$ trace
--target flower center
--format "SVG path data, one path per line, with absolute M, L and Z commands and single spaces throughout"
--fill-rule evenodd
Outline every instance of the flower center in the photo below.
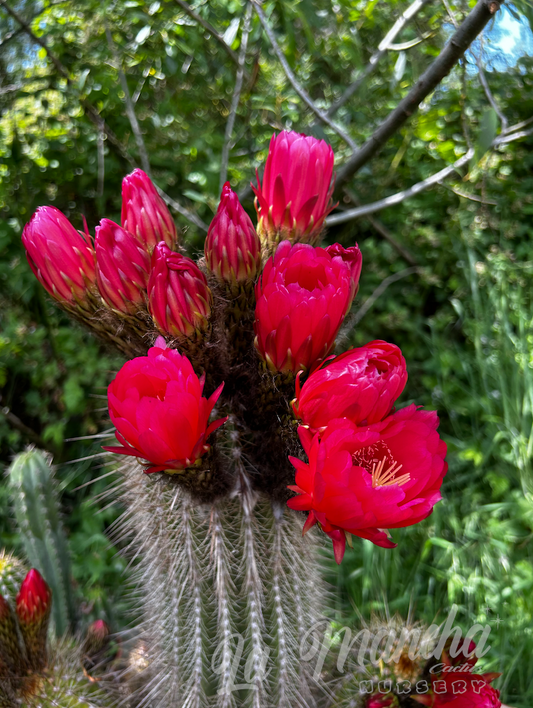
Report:
M 372 477 L 372 488 L 394 485 L 402 485 L 410 480 L 410 474 L 406 473 L 397 477 L 403 466 L 396 461 L 386 443 L 379 441 L 379 442 L 361 449 L 355 452 L 352 457 L 354 464 L 362 467 L 367 470 Z

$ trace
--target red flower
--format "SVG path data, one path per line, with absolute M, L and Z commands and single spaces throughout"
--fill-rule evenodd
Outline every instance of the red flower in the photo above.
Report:
M 204 377 L 198 378 L 189 360 L 175 350 L 167 348 L 163 338 L 159 337 L 154 347 L 150 348 L 147 356 L 135 358 L 126 362 L 108 388 L 109 414 L 116 429 L 116 437 L 123 447 L 104 447 L 108 451 L 145 459 L 148 472 L 179 470 L 192 466 L 210 448 L 206 443 L 208 436 L 228 419 L 219 419 L 209 424 L 209 416 L 223 389 L 222 383 L 208 400 L 203 395 Z
M 16 611 L 20 622 L 25 625 L 31 625 L 39 623 L 43 618 L 48 616 L 51 610 L 52 596 L 51 590 L 39 572 L 31 568 L 21 585 L 20 590 L 16 598 Z
M 357 293 L 358 289 L 362 266 L 362 256 L 357 243 L 354 247 L 344 248 L 341 244 L 335 243 L 323 249 L 333 257 L 341 258 L 349 267 L 351 272 L 353 293 L 352 298 L 353 299 Z
M 122 212 L 121 219 L 123 228 L 133 234 L 150 254 L 158 242 L 165 241 L 169 247 L 173 247 L 177 241 L 177 231 L 171 215 L 165 203 L 158 193 L 154 185 L 146 173 L 140 169 L 136 169 L 124 178 L 122 184 Z
M 404 389 L 407 379 L 405 360 L 398 346 L 379 340 L 375 340 L 362 347 L 350 350 L 336 357 L 311 375 L 300 390 L 299 376 L 296 382 L 296 398 L 291 402 L 295 416 L 314 431 L 319 431 L 325 428 L 330 420 L 336 418 L 347 418 L 357 425 L 368 425 L 378 422 L 389 414 L 396 400 Z
M 331 210 L 332 181 L 334 154 L 331 146 L 321 140 L 294 132 L 283 131 L 278 135 L 273 135 L 270 144 L 264 172 L 262 185 L 257 175 L 258 186 L 251 185 L 256 197 L 256 207 L 258 214 L 258 231 L 261 238 L 271 243 L 276 243 L 284 239 L 314 243 L 318 241 L 326 216 Z
M 500 708 L 501 704 L 499 691 L 493 688 L 489 683 L 500 674 L 474 674 L 466 672 L 452 672 L 442 674 L 432 680 L 433 696 L 433 703 L 429 703 L 430 707 L 447 706 L 451 708 Z
M 84 301 L 88 288 L 95 283 L 95 259 L 94 250 L 89 235 L 77 231 L 63 214 L 54 206 L 39 207 L 25 227 L 22 234 L 22 241 L 26 251 L 27 260 L 35 275 L 52 297 L 61 302 L 71 303 Z
M 166 244 L 161 242 L 156 247 L 152 256 L 152 270 L 148 285 L 149 308 L 154 321 L 161 332 L 177 337 L 183 336 L 190 337 L 197 331 L 207 330 L 212 298 L 205 276 L 191 259 L 170 250 Z
M 263 272 L 256 286 L 256 320 L 254 326 L 256 335 L 255 346 L 271 370 L 296 372 L 300 369 L 309 369 L 327 355 L 333 346 L 336 335 L 345 316 L 351 305 L 356 286 L 350 266 L 339 256 L 333 256 L 324 249 L 304 244 L 291 245 L 290 241 L 283 241 L 278 247 L 274 256 L 268 259 Z
M 309 463 L 290 457 L 296 471 L 296 485 L 289 487 L 299 495 L 287 501 L 290 508 L 310 512 L 304 528 L 304 532 L 317 522 L 332 539 L 337 563 L 341 561 L 345 550 L 346 532 L 368 539 L 377 545 L 390 548 L 395 547 L 385 530 L 413 525 L 426 518 L 441 497 L 439 490 L 448 466 L 444 461 L 446 446 L 436 431 L 439 421 L 435 412 L 418 410 L 415 405 L 410 405 L 377 423 L 359 428 L 345 418 L 331 421 L 322 438 L 303 427 L 299 428 L 300 438 L 309 459 Z
M 230 183 L 226 182 L 223 187 L 221 198 L 217 212 L 210 225 L 204 247 L 207 266 L 219 279 L 235 283 L 255 279 L 261 263 L 261 244 L 251 220 L 241 205 L 236 193 L 231 190 Z
M 117 311 L 127 314 L 133 314 L 146 299 L 146 291 L 149 274 L 149 256 L 133 235 L 117 224 L 108 219 L 102 219 L 96 230 L 95 242 L 97 265 L 97 278 L 98 288 L 106 304 Z
M 364 708 L 385 708 L 391 706 L 395 703 L 395 697 L 390 694 L 376 694 L 368 698 Z

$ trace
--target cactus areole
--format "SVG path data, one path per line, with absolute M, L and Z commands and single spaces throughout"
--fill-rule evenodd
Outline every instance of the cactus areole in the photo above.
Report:
M 121 526 L 137 559 L 135 572 L 144 618 L 124 676 L 129 705 L 182 708 L 310 708 L 322 704 L 308 645 L 326 608 L 316 550 L 329 537 L 339 564 L 354 535 L 391 549 L 395 546 L 389 530 L 418 523 L 432 513 L 446 470 L 446 444 L 439 438 L 437 414 L 413 405 L 401 409 L 396 402 L 408 380 L 406 364 L 399 347 L 379 339 L 335 357 L 331 353 L 364 274 L 359 246 L 319 246 L 326 216 L 332 207 L 333 151 L 324 141 L 285 131 L 272 139 L 262 181 L 255 186 L 257 217 L 255 225 L 227 183 L 205 244 L 205 256 L 196 262 L 178 253 L 177 234 L 168 212 L 147 175 L 137 170 L 124 180 L 122 226 L 103 220 L 96 234 L 96 267 L 90 235 L 80 235 L 51 207 L 42 207 L 25 231 L 24 241 L 34 273 L 57 302 L 102 338 L 130 355 L 108 388 L 109 410 L 119 444 L 105 446 L 119 464 L 120 498 L 126 509 Z

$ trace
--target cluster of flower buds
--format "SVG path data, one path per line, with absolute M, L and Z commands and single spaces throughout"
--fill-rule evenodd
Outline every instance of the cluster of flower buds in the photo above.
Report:
M 424 411 L 412 405 L 394 412 L 393 407 L 407 380 L 405 361 L 398 346 L 375 340 L 364 347 L 351 350 L 329 361 L 320 369 L 311 374 L 301 389 L 298 381 L 293 410 L 302 423 L 298 430 L 301 442 L 308 457 L 308 463 L 290 458 L 296 470 L 296 484 L 290 488 L 298 494 L 287 502 L 291 508 L 309 512 L 305 531 L 317 523 L 332 540 L 337 563 L 342 560 L 347 539 L 354 535 L 365 538 L 382 547 L 395 547 L 386 530 L 413 525 L 426 518 L 440 499 L 440 489 L 447 467 L 445 462 L 446 446 L 437 433 L 438 418 L 435 412 Z
M 31 569 L 23 581 L 17 594 L 14 608 L 0 594 L 0 671 L 5 668 L 6 674 L 2 676 L 8 683 L 12 679 L 15 687 L 27 672 L 36 672 L 45 668 L 47 657 L 47 633 L 51 610 L 52 596 L 50 588 L 37 570 Z M 24 646 L 19 645 L 22 638 Z
M 297 472 L 289 507 L 309 512 L 304 531 L 317 523 L 332 540 L 338 562 L 353 534 L 382 546 L 394 547 L 387 530 L 414 524 L 427 517 L 440 497 L 446 449 L 437 432 L 438 416 L 411 405 L 395 412 L 394 405 L 407 383 L 406 362 L 397 346 L 378 340 L 335 357 L 330 356 L 338 333 L 357 293 L 363 260 L 358 246 L 316 246 L 332 203 L 334 154 L 329 144 L 311 137 L 284 131 L 272 138 L 263 176 L 256 188 L 257 230 L 227 182 L 205 241 L 205 266 L 175 252 L 177 232 L 165 204 L 147 175 L 138 169 L 123 180 L 122 225 L 103 219 L 96 231 L 95 251 L 87 234 L 79 234 L 59 212 L 51 207 L 40 209 L 24 230 L 23 238 L 34 273 L 57 300 L 79 304 L 88 292 L 99 290 L 103 302 L 121 317 L 130 318 L 141 308 L 152 316 L 153 329 L 174 340 L 193 360 L 167 347 L 162 336 L 146 355 L 127 362 L 109 387 L 109 408 L 120 446 L 108 450 L 142 459 L 147 472 L 179 473 L 196 465 L 209 449 L 207 438 L 226 418 L 209 423 L 209 416 L 223 389 L 220 385 L 208 400 L 202 395 L 204 383 L 192 366 L 207 368 L 209 386 L 218 374 L 221 361 L 228 371 L 243 370 L 243 361 L 225 362 L 243 347 L 215 358 L 218 342 L 209 340 L 211 359 L 195 358 L 209 331 L 222 332 L 221 341 L 230 341 L 234 329 L 249 327 L 240 339 L 248 345 L 254 334 L 262 378 L 267 370 L 276 376 L 271 381 L 296 382 L 296 395 L 292 407 L 308 462 L 290 458 Z M 212 283 L 226 284 L 225 294 L 213 298 L 204 270 Z M 223 301 L 241 297 L 230 328 L 229 307 Z M 217 306 L 224 316 L 212 316 Z M 243 395 L 253 395 L 253 384 Z M 251 331 L 255 293 L 255 317 Z M 235 391 L 235 380 L 227 389 Z

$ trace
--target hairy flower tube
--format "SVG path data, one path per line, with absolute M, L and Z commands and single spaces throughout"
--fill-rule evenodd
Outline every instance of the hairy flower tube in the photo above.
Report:
M 116 428 L 116 436 L 121 446 L 103 448 L 111 452 L 137 457 L 144 461 L 147 473 L 162 471 L 169 473 L 193 466 L 210 448 L 206 442 L 209 435 L 224 423 L 227 418 L 219 419 L 209 424 L 209 417 L 223 389 L 222 383 L 208 399 L 202 396 L 205 377 L 199 378 L 194 371 L 190 361 L 175 350 L 166 347 L 163 337 L 159 337 L 147 356 L 135 358 L 126 362 L 108 388 L 108 400 L 110 417 Z
M 296 373 L 300 369 L 308 369 L 325 358 L 333 346 L 335 338 L 345 316 L 351 305 L 355 291 L 352 269 L 340 256 L 333 256 L 324 249 L 302 244 L 291 245 L 290 241 L 283 241 L 278 247 L 275 254 L 268 260 L 256 286 L 255 341 L 256 348 L 271 370 Z
M 230 183 L 226 182 L 223 186 L 221 198 L 217 212 L 209 227 L 204 247 L 206 260 L 208 268 L 221 280 L 232 283 L 243 282 L 255 279 L 261 263 L 261 244 L 251 220 L 239 201 L 237 194 L 231 190 Z
M 50 615 L 52 600 L 52 594 L 48 585 L 39 572 L 35 569 L 31 569 L 26 576 L 22 583 L 18 594 L 16 598 L 16 612 L 20 622 L 24 625 L 33 625 L 39 623 Z
M 294 132 L 283 131 L 277 135 L 272 136 L 262 181 L 257 177 L 258 185 L 252 187 L 256 197 L 256 207 L 258 215 L 258 232 L 262 240 L 274 244 L 285 239 L 295 242 L 301 241 L 314 244 L 318 242 L 325 218 L 332 208 L 331 197 L 333 190 L 332 180 L 334 160 L 334 154 L 331 146 L 321 140 Z
M 332 539 L 336 559 L 339 564 L 345 552 L 346 533 L 368 539 L 379 546 L 390 548 L 395 547 L 385 530 L 414 525 L 427 517 L 441 497 L 439 489 L 448 466 L 445 462 L 446 446 L 437 433 L 439 421 L 436 412 L 420 410 L 413 404 L 372 425 L 359 427 L 346 419 L 332 420 L 321 437 L 302 426 L 299 427 L 300 440 L 309 459 L 308 464 L 294 457 L 289 458 L 296 470 L 296 485 L 288 487 L 299 495 L 288 500 L 289 508 L 309 512 L 304 531 L 318 522 L 326 534 Z
M 161 242 L 156 247 L 152 256 L 152 269 L 148 285 L 149 310 L 160 332 L 177 337 L 190 337 L 197 332 L 202 332 L 208 329 L 208 320 L 211 312 L 212 296 L 205 277 L 193 260 L 178 253 L 171 251 L 165 243 Z
M 77 231 L 57 207 L 45 206 L 38 208 L 23 230 L 22 239 L 28 262 L 34 274 L 52 297 L 62 303 L 83 303 L 86 297 L 87 291 L 95 282 L 95 254 L 89 235 Z
M 146 299 L 146 292 L 149 274 L 150 261 L 148 255 L 133 235 L 117 224 L 108 219 L 102 219 L 96 230 L 95 242 L 97 266 L 97 282 L 100 293 L 106 304 L 113 309 L 125 314 L 133 314 Z
M 362 347 L 351 349 L 329 361 L 321 368 L 310 375 L 301 388 L 299 376 L 296 382 L 296 398 L 291 402 L 295 416 L 313 431 L 321 431 L 327 426 L 329 421 L 336 418 L 347 418 L 357 425 L 369 425 L 380 421 L 391 412 L 394 403 L 404 389 L 407 379 L 406 363 L 399 348 L 393 344 L 376 339 Z
M 177 232 L 175 224 L 167 207 L 148 175 L 142 169 L 136 169 L 124 178 L 122 184 L 122 207 L 121 220 L 123 228 L 131 232 L 151 255 L 157 243 L 163 241 L 171 248 L 177 243 Z

